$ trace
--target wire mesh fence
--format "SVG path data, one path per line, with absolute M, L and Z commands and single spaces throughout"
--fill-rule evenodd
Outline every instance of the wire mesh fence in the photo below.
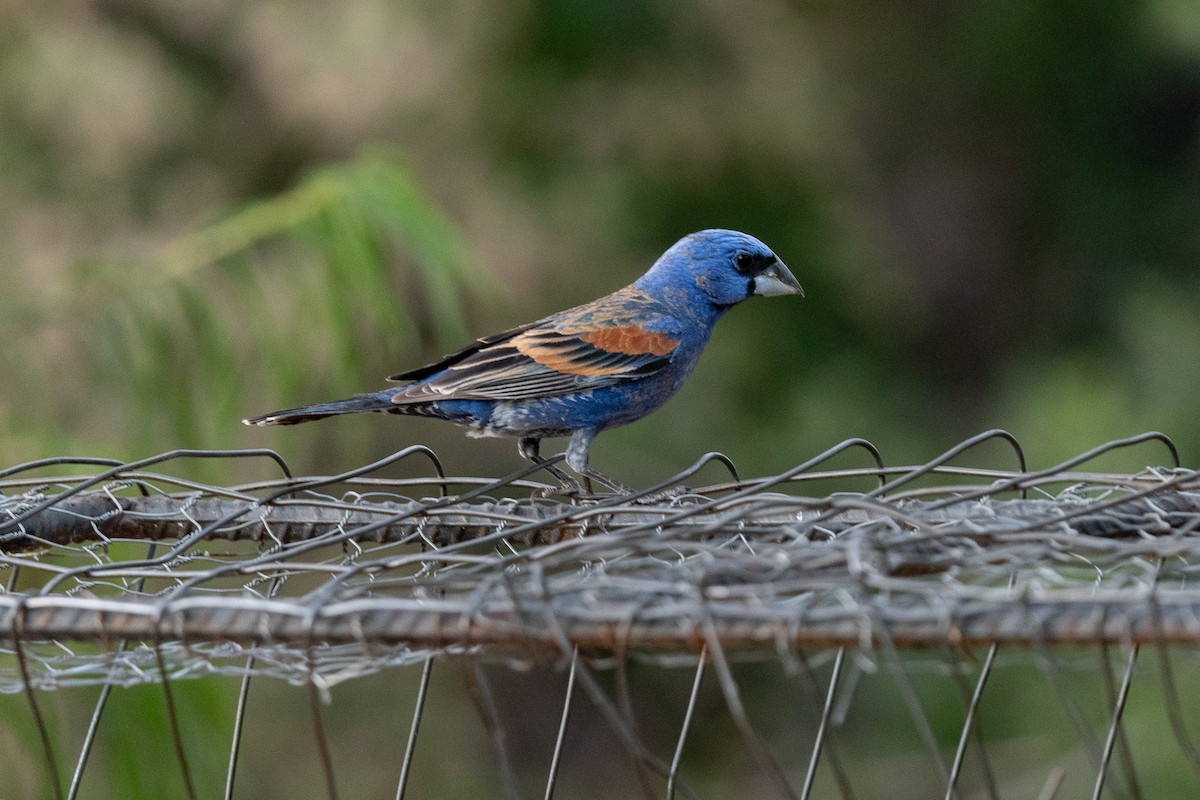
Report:
M 199 797 L 173 691 L 193 679 L 241 681 L 229 726 L 225 797 L 235 796 L 239 762 L 255 757 L 243 729 L 251 685 L 265 678 L 306 688 L 323 785 L 312 796 L 338 796 L 336 745 L 321 723 L 322 703 L 336 686 L 377 673 L 413 675 L 405 742 L 385 769 L 397 798 L 422 779 L 416 752 L 429 716 L 456 702 L 478 713 L 495 769 L 488 796 L 554 795 L 563 760 L 578 763 L 579 713 L 606 727 L 629 765 L 635 791 L 649 797 L 704 797 L 732 776 L 765 797 L 877 797 L 880 777 L 866 774 L 863 735 L 892 738 L 895 717 L 866 733 L 854 728 L 881 703 L 903 711 L 926 759 L 912 796 L 962 797 L 1143 795 L 1136 753 L 1140 732 L 1173 742 L 1178 764 L 1168 773 L 1200 786 L 1200 751 L 1189 734 L 1185 700 L 1198 675 L 1192 651 L 1200 640 L 1200 587 L 1190 579 L 1200 564 L 1200 474 L 1180 467 L 1171 441 L 1155 433 L 1109 443 L 1061 464 L 1031 472 L 1014 437 L 991 430 L 919 466 L 889 467 L 870 443 L 851 439 L 777 476 L 741 480 L 726 457 L 711 453 L 670 480 L 633 495 L 563 496 L 536 466 L 499 480 L 446 476 L 435 454 L 420 446 L 339 475 L 295 478 L 273 451 L 174 452 L 130 464 L 53 458 L 0 471 L 0 692 L 21 698 L 30 715 L 47 797 L 78 796 L 108 707 L 141 683 L 160 687 L 183 792 Z M 1049 689 L 1044 708 L 1068 720 L 1075 747 L 1035 776 L 1010 766 L 1014 734 L 985 738 L 983 719 L 1012 728 L 998 671 L 1030 672 Z M 100 688 L 86 731 L 67 747 L 43 712 L 50 689 Z M 193 458 L 244 460 L 276 476 L 239 486 L 202 485 L 171 474 L 174 463 Z M 1172 464 L 1129 475 L 1086 471 L 1099 455 L 1137 445 Z M 513 719 L 512 700 L 494 686 L 530 670 L 546 685 L 527 697 L 542 707 Z M 995 439 L 1012 447 L 1010 469 L 954 467 L 963 453 Z M 548 757 L 534 771 L 510 744 L 520 726 L 546 728 Z M 763 681 L 803 720 L 793 729 L 762 720 Z M 740 760 L 707 759 L 705 725 L 737 736 Z M 466 692 L 428 704 L 432 676 L 446 668 L 461 671 Z M 1134 735 L 1123 722 L 1134 685 L 1146 711 Z M 829 470 L 830 459 L 860 452 L 865 467 Z M 387 477 L 396 464 L 418 464 L 428 477 Z M 648 698 L 630 686 L 633 673 L 657 686 Z M 1082 674 L 1099 689 L 1082 700 L 1075 686 Z M 719 483 L 687 488 L 717 470 L 727 473 Z M 871 675 L 887 675 L 890 689 L 867 688 Z M 654 693 L 674 693 L 668 710 Z M 889 796 L 906 796 L 893 776 Z

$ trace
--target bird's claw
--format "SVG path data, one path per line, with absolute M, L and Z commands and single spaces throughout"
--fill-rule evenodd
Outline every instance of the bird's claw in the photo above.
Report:
M 547 484 L 534 489 L 531 495 L 531 499 L 545 499 L 553 497 L 562 497 L 572 502 L 592 495 L 581 484 L 569 478 L 561 478 L 558 486 Z
M 648 505 L 666 503 L 675 503 L 690 495 L 694 495 L 694 490 L 689 487 L 682 485 L 677 485 L 636 498 L 631 502 L 641 505 Z M 699 498 L 703 495 L 695 495 Z

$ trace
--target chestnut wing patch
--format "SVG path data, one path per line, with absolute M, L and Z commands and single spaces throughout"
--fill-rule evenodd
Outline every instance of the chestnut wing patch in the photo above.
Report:
M 520 400 L 562 395 L 612 385 L 620 381 L 644 378 L 665 366 L 679 342 L 663 334 L 651 332 L 633 325 L 584 330 L 564 330 L 545 327 L 533 327 L 496 342 L 483 345 L 444 364 L 444 370 L 425 381 L 397 390 L 392 402 L 404 404 L 426 402 L 441 399 Z
M 514 348 L 535 362 L 558 372 L 586 376 L 622 376 L 631 377 L 650 365 L 659 363 L 675 349 L 679 342 L 663 335 L 649 332 L 635 326 L 624 326 L 575 332 L 552 330 L 532 330 L 512 340 Z
M 594 345 L 601 350 L 633 356 L 647 354 L 662 356 L 671 353 L 679 342 L 662 333 L 651 332 L 636 326 L 621 326 L 592 331 L 578 335 L 580 339 Z

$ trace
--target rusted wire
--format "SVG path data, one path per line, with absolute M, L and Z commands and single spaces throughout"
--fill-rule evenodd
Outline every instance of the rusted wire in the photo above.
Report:
M 986 793 L 1000 795 L 978 726 L 995 663 L 1015 647 L 1031 648 L 1097 767 L 1095 793 L 1102 789 L 1114 754 L 1123 767 L 1115 773 L 1137 792 L 1121 715 L 1134 700 L 1132 658 L 1119 685 L 1108 675 L 1110 725 L 1102 741 L 1059 676 L 1059 647 L 1157 647 L 1165 697 L 1179 697 L 1167 650 L 1200 644 L 1200 473 L 1180 468 L 1174 444 L 1157 432 L 1108 443 L 1046 469 L 1029 471 L 1016 438 L 999 429 L 974 436 L 919 466 L 888 466 L 872 443 L 852 438 L 776 475 L 741 479 L 729 459 L 715 452 L 633 496 L 560 497 L 543 472 L 555 459 L 503 478 L 449 477 L 434 453 L 419 446 L 340 474 L 294 478 L 272 451 L 177 451 L 129 463 L 100 459 L 45 459 L 0 471 L 0 690 L 25 695 L 44 751 L 51 793 L 62 797 L 52 737 L 36 698 L 39 690 L 86 685 L 104 686 L 69 792 L 76 794 L 103 706 L 114 687 L 159 682 L 186 792 L 195 793 L 171 686 L 196 675 L 242 676 L 225 792 L 231 797 L 250 679 L 275 678 L 308 684 L 313 729 L 327 796 L 336 796 L 333 759 L 319 704 L 329 686 L 391 667 L 418 667 L 422 674 L 402 758 L 396 796 L 405 795 L 434 659 L 460 661 L 500 767 L 497 794 L 521 794 L 484 664 L 571 664 L 544 795 L 552 796 L 564 751 L 573 694 L 583 693 L 631 757 L 643 794 L 697 796 L 680 775 L 705 673 L 714 678 L 729 716 L 769 786 L 780 796 L 810 796 L 825 756 L 842 797 L 852 796 L 852 778 L 829 747 L 852 702 L 859 662 L 888 672 L 949 797 L 970 795 L 958 787 L 968 745 L 979 748 Z M 804 764 L 791 764 L 760 733 L 737 680 L 736 664 L 746 658 L 803 670 L 822 701 L 811 704 L 816 738 Z M 626 664 L 630 661 L 693 668 L 691 690 L 669 761 L 650 749 L 637 722 Z M 966 709 L 952 752 L 945 753 L 904 660 L 911 649 L 953 654 L 951 668 Z M 168 474 L 176 460 L 266 459 L 286 477 L 233 486 L 206 485 Z M 1120 449 L 1161 458 L 1161 442 L 1173 466 L 1120 474 L 1087 471 L 1088 461 Z M 1012 447 L 1017 470 L 956 466 L 956 461 L 995 440 Z M 1168 703 L 1169 726 L 1190 764 L 1200 763 L 1179 712 Z M 432 473 L 424 478 L 384 478 L 380 470 L 412 458 Z M 955 654 L 987 649 L 977 680 L 970 686 Z M 726 467 L 732 479 L 702 487 L 683 488 L 712 463 Z M 593 674 L 605 662 L 618 665 L 615 701 Z M 834 661 L 827 687 L 817 686 L 808 657 Z M 866 451 L 868 465 L 831 471 L 829 460 Z M 1062 780 L 1053 776 L 1044 786 L 1053 795 Z

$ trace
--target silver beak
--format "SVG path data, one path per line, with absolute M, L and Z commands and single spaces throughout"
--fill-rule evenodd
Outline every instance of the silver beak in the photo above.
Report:
M 773 296 L 799 294 L 802 298 L 805 292 L 797 280 L 782 261 L 776 259 L 773 265 L 754 277 L 753 282 L 754 286 L 753 293 L 764 296 Z

